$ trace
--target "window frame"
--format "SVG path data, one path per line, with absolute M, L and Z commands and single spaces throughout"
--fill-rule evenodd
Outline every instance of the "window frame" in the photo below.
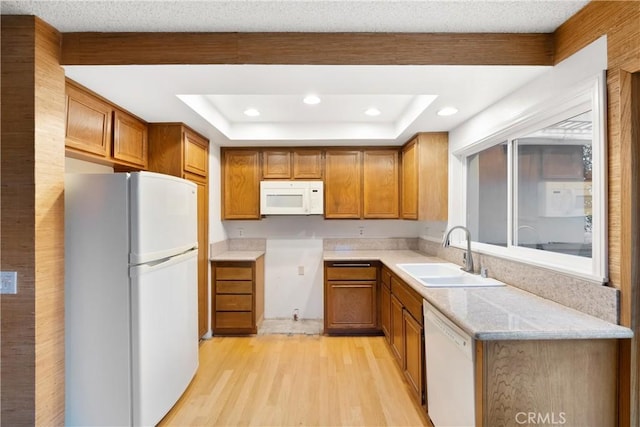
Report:
M 451 160 L 459 162 L 463 172 L 457 193 L 459 198 L 457 203 L 462 209 L 450 211 L 449 225 L 467 224 L 467 157 L 507 140 L 507 198 L 507 246 L 505 247 L 472 241 L 471 246 L 474 251 L 541 267 L 548 268 L 600 284 L 608 282 L 607 199 L 606 105 L 606 80 L 604 72 L 563 92 L 553 99 L 539 104 L 515 117 L 511 123 L 504 128 L 478 141 L 451 153 Z M 514 222 L 517 217 L 517 152 L 514 141 L 540 129 L 574 116 L 587 110 L 592 110 L 592 199 L 593 205 L 592 254 L 591 258 L 541 250 L 514 245 Z M 462 239 L 462 233 L 453 235 L 452 245 L 461 248 L 466 247 L 466 240 L 455 240 L 456 236 Z

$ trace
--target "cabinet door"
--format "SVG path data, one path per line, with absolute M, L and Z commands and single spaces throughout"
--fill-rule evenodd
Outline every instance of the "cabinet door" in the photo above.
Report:
M 325 218 L 361 218 L 361 151 L 337 151 L 327 151 L 325 159 Z
M 262 154 L 263 158 L 263 179 L 291 179 L 291 159 L 290 152 L 282 150 L 278 151 L 265 150 Z
M 293 150 L 293 179 L 322 179 L 322 152 L 319 150 Z
M 383 283 L 381 287 L 381 309 L 380 320 L 381 328 L 388 343 L 390 343 L 391 323 L 391 293 L 390 288 Z
M 417 401 L 421 404 L 423 403 L 424 378 L 423 367 L 424 362 L 423 355 L 423 346 L 422 344 L 423 330 L 419 322 L 414 319 L 408 311 L 404 310 L 403 315 L 403 321 L 405 337 L 405 359 L 404 374 Z
M 120 110 L 114 110 L 114 117 L 113 142 L 113 159 L 137 166 L 145 170 L 147 166 L 147 125 L 134 117 Z
M 260 219 L 259 192 L 260 171 L 259 164 L 259 152 L 255 150 L 225 150 L 223 153 L 223 164 L 222 219 Z
M 331 329 L 372 329 L 377 327 L 377 316 L 376 281 L 328 281 L 327 298 L 327 314 L 328 318 L 327 327 Z
M 401 368 L 404 369 L 404 352 L 405 348 L 404 341 L 404 330 L 403 307 L 400 301 L 391 293 L 391 328 L 390 341 L 392 350 Z
M 399 218 L 399 154 L 397 150 L 368 150 L 364 152 L 363 169 L 364 176 L 363 180 L 364 198 L 363 196 L 364 218 Z
M 209 309 L 208 286 L 208 274 L 209 270 L 208 251 L 208 187 L 206 181 L 194 179 L 189 180 L 197 185 L 198 213 L 198 245 L 199 249 L 198 256 L 198 322 L 199 336 L 203 336 L 208 330 Z
M 207 178 L 208 172 L 208 141 L 185 129 L 183 141 L 184 157 L 184 171 L 202 176 Z
M 420 194 L 418 219 L 422 220 L 439 221 L 446 221 L 448 213 L 448 134 L 441 132 L 439 133 L 424 133 L 420 134 L 420 153 L 419 170 L 421 173 L 419 180 L 419 188 Z
M 403 219 L 418 219 L 418 148 L 417 140 L 415 139 L 402 148 L 402 163 L 401 184 L 402 188 L 401 203 L 401 213 Z
M 73 149 L 107 158 L 110 157 L 111 135 L 111 123 L 112 107 L 107 103 L 67 82 L 66 89 L 66 113 L 65 146 Z

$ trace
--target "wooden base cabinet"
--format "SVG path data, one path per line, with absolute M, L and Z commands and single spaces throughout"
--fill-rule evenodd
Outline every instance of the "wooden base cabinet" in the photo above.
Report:
M 377 264 L 373 262 L 351 262 L 347 263 L 335 262 L 325 262 L 325 285 L 324 289 L 325 303 L 324 329 L 325 333 L 348 334 L 379 334 L 378 317 L 378 296 Z
M 264 316 L 264 256 L 260 256 L 256 261 L 212 261 L 213 298 L 212 305 L 213 309 L 212 326 L 214 335 L 237 335 L 256 334 Z
M 618 369 L 618 340 L 613 339 L 571 340 L 475 341 L 475 402 L 476 427 L 490 427 L 502 425 L 552 425 L 618 427 L 617 373 Z
M 402 370 L 409 385 L 414 398 L 421 406 L 426 407 L 426 392 L 423 320 L 422 309 L 422 297 L 405 283 L 390 273 L 387 269 L 383 267 L 382 277 L 388 276 L 391 285 L 389 303 L 381 300 L 381 311 L 389 310 L 390 325 L 385 333 L 393 354 Z M 385 286 L 382 284 L 383 294 Z
M 391 323 L 389 340 L 392 351 L 401 368 L 404 368 L 404 347 L 405 336 L 404 332 L 403 309 L 402 304 L 395 295 L 391 294 L 390 301 L 391 299 L 391 314 L 390 319 Z
M 381 289 L 380 302 L 380 324 L 381 330 L 385 337 L 388 343 L 390 343 L 389 339 L 391 327 L 391 282 L 390 284 L 391 275 L 390 271 L 384 266 L 381 271 L 381 275 L 380 280 L 381 284 L 380 289 Z
M 420 322 L 415 319 L 407 310 L 403 310 L 404 346 L 405 344 L 404 373 L 406 378 L 410 386 L 411 391 L 415 399 L 422 404 L 424 401 L 424 369 L 423 365 L 425 360 L 423 356 L 424 344 L 424 338 L 423 328 Z

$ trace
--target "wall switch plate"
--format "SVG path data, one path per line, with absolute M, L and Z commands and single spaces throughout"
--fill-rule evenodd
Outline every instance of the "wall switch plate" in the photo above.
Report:
M 17 294 L 17 272 L 13 271 L 14 272 L 8 271 L 2 271 L 0 274 L 0 294 Z
M 304 275 L 304 266 L 300 265 L 302 266 L 298 266 L 298 275 Z

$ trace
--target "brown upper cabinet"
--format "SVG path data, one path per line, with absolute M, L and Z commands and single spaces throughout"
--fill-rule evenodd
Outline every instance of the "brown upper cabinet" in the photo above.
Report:
M 182 123 L 150 123 L 149 128 L 149 170 L 156 171 L 184 178 L 188 174 L 202 177 L 206 179 L 208 175 L 208 151 L 209 141 Z
M 207 139 L 199 135 L 187 128 L 185 128 L 184 135 L 184 144 L 183 148 L 184 152 L 184 171 L 201 176 L 208 177 L 209 151 L 208 153 L 209 142 Z
M 260 151 L 252 149 L 228 149 L 222 148 L 221 152 L 222 158 L 222 219 L 226 220 L 235 219 L 260 219 L 260 179 L 261 175 L 260 160 Z
M 338 219 L 350 218 L 351 219 L 357 219 L 361 218 L 361 209 L 362 205 L 361 190 L 361 183 L 362 177 L 361 170 L 361 151 L 351 150 L 327 150 L 325 154 L 325 218 Z
M 276 151 L 266 150 L 262 154 L 262 160 L 263 172 L 262 177 L 265 179 L 289 179 L 292 177 L 291 170 L 291 153 L 288 151 L 280 150 Z
M 111 157 L 111 138 L 112 106 L 82 88 L 67 80 L 66 89 L 66 113 L 65 144 L 67 149 L 96 155 L 102 157 Z
M 313 180 L 322 178 L 322 151 L 318 150 L 295 149 L 291 150 L 285 149 L 267 149 L 262 151 L 262 179 L 299 179 L 301 180 L 306 179 Z
M 133 116 L 123 111 L 116 109 L 113 116 L 113 158 L 118 161 L 127 164 L 131 164 L 143 169 L 147 169 L 148 153 L 148 133 L 146 123 L 142 122 Z
M 364 150 L 363 167 L 364 178 L 363 181 L 363 217 L 367 219 L 372 218 L 378 218 L 397 219 L 399 216 L 399 153 L 397 149 L 389 149 L 385 150 Z
M 421 133 L 402 147 L 401 198 L 401 215 L 403 219 L 445 221 L 447 217 L 448 193 L 448 133 Z
M 311 150 L 295 149 L 292 151 L 293 157 L 293 179 L 307 179 L 311 180 L 318 179 L 322 179 L 323 176 L 322 171 L 322 151 L 318 150 Z
M 120 169 L 138 170 L 147 168 L 148 146 L 147 124 L 143 121 L 119 108 L 103 98 L 71 80 L 66 79 L 66 114 L 65 141 L 66 153 L 70 156 L 104 164 L 108 164 Z
M 399 217 L 399 156 L 398 149 L 354 150 L 327 150 L 325 157 L 325 218 L 337 219 L 348 218 L 358 219 L 362 218 L 371 219 L 377 218 L 384 219 L 393 219 Z

